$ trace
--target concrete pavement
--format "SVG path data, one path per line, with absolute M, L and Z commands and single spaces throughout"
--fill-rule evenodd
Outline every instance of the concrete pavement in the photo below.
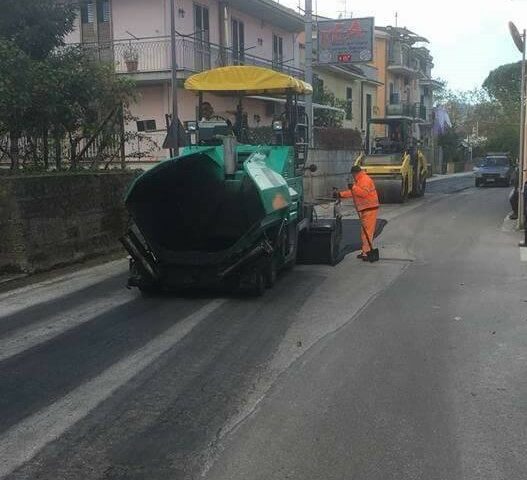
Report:
M 437 191 L 406 205 L 385 208 L 381 216 L 389 221 L 378 243 L 385 260 L 371 266 L 348 256 L 338 267 L 300 266 L 280 279 L 276 287 L 260 299 L 191 297 L 146 299 L 124 288 L 126 264 L 122 260 L 0 295 L 0 478 L 17 479 L 248 479 L 346 479 L 521 479 L 525 468 L 525 384 L 526 266 L 519 262 L 516 233 L 501 228 L 507 209 L 507 189 L 472 189 L 470 179 L 435 182 Z
M 527 384 L 525 374 L 527 338 L 527 267 L 519 262 L 516 235 L 502 231 L 501 226 L 506 210 L 504 192 L 498 189 L 479 191 L 472 189 L 436 202 L 432 208 L 419 208 L 386 229 L 383 242 L 395 241 L 410 231 L 416 234 L 409 246 L 417 259 L 390 286 L 339 331 L 327 337 L 290 369 L 253 415 L 223 443 L 221 451 L 206 479 L 276 478 L 313 479 L 446 479 L 495 480 L 524 479 L 526 470 Z

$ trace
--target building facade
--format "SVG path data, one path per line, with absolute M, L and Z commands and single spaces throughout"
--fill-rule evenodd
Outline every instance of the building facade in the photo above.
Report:
M 381 84 L 378 88 L 375 117 L 405 117 L 414 119 L 417 126 L 414 132 L 415 136 L 421 139 L 425 146 L 432 146 L 433 98 L 434 90 L 441 87 L 440 83 L 432 78 L 433 59 L 428 49 L 424 46 L 428 41 L 407 29 L 390 26 L 386 27 L 376 27 L 375 34 L 375 52 L 374 65 L 378 70 Z
M 215 67 L 241 64 L 262 66 L 303 78 L 305 63 L 304 17 L 272 0 L 175 0 L 177 75 L 180 82 L 178 90 L 178 111 L 182 121 L 196 118 L 196 99 L 194 94 L 182 89 L 184 79 L 195 73 Z M 166 134 L 167 116 L 171 111 L 171 73 L 170 0 L 87 0 L 80 3 L 75 30 L 68 36 L 67 43 L 79 43 L 92 50 L 101 60 L 111 62 L 115 67 L 116 74 L 128 76 L 136 82 L 138 100 L 131 108 L 135 120 L 126 127 L 130 130 L 143 132 L 161 146 Z M 425 45 L 428 41 L 403 27 L 376 27 L 374 61 L 370 64 L 348 65 L 313 65 L 314 80 L 334 94 L 344 112 L 343 127 L 365 131 L 370 117 L 411 116 L 419 125 L 415 133 L 427 146 L 432 143 L 431 129 L 432 123 L 433 91 L 441 85 L 432 78 L 433 59 Z M 270 126 L 273 118 L 284 107 L 279 103 L 259 97 L 246 100 L 249 127 Z M 210 102 L 216 115 L 233 119 L 236 99 L 206 94 L 204 100 Z M 155 159 L 166 157 L 168 151 L 158 148 L 151 156 Z M 141 151 L 141 144 L 130 147 L 133 151 Z M 315 109 L 326 107 L 315 104 Z
M 377 69 L 366 66 L 344 65 L 315 65 L 313 69 L 316 81 L 320 83 L 319 88 L 326 88 L 335 95 L 342 105 L 345 112 L 342 126 L 345 128 L 351 128 L 361 131 L 365 129 L 368 121 L 373 115 L 373 111 L 377 101 L 377 89 L 380 83 L 377 79 Z
M 175 0 L 176 28 L 177 75 L 181 82 L 178 92 L 178 108 L 181 121 L 194 119 L 196 115 L 196 99 L 194 94 L 182 89 L 184 79 L 197 72 L 220 66 L 246 64 L 267 67 L 299 77 L 304 75 L 301 67 L 302 45 L 298 38 L 304 28 L 303 16 L 271 0 L 231 0 L 227 3 L 216 0 Z M 68 43 L 79 43 L 94 50 L 100 58 L 114 63 L 117 74 L 131 77 L 137 84 L 138 101 L 131 108 L 136 121 L 128 129 L 144 131 L 161 146 L 166 133 L 166 116 L 171 110 L 171 71 L 170 0 L 94 0 L 81 3 L 75 30 L 67 39 Z M 259 99 L 247 99 L 247 105 L 249 126 L 270 125 L 274 114 L 281 107 L 277 103 Z M 229 118 L 234 115 L 236 99 L 207 95 L 203 99 L 210 102 L 216 114 Z M 160 149 L 152 155 L 157 158 L 166 156 L 166 151 Z

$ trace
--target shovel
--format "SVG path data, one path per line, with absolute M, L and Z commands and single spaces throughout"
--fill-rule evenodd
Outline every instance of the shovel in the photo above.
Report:
M 353 200 L 354 206 L 359 218 L 361 225 L 362 230 L 366 237 L 370 250 L 366 255 L 368 262 L 373 263 L 379 261 L 380 257 L 379 251 L 377 248 L 373 248 L 372 242 L 365 228 L 363 223 L 361 214 L 358 210 L 355 202 L 355 198 L 353 195 Z

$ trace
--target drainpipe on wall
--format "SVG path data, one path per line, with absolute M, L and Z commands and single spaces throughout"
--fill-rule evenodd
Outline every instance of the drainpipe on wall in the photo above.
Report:
M 365 82 L 361 81 L 361 86 L 360 90 L 361 94 L 360 106 L 361 116 L 361 130 L 365 130 L 364 121 L 364 83 Z
M 305 17 L 304 15 L 305 23 L 305 81 L 312 85 L 313 81 L 313 73 L 312 69 L 313 57 L 313 45 L 312 22 L 312 0 L 305 0 Z M 310 147 L 314 147 L 314 132 L 313 128 L 314 124 L 313 114 L 312 95 L 305 95 L 305 110 L 308 117 L 308 126 Z
M 221 65 L 224 66 L 228 65 L 227 50 L 229 47 L 229 19 L 230 15 L 228 3 L 222 2 L 219 5 L 219 39 L 220 47 Z

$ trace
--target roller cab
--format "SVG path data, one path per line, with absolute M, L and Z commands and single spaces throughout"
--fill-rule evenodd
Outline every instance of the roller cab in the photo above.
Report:
M 409 196 L 418 197 L 424 195 L 426 187 L 426 180 L 428 176 L 428 166 L 427 161 L 420 148 L 419 142 L 413 136 L 413 120 L 406 118 L 388 118 L 384 119 L 370 119 L 366 140 L 366 150 L 357 158 L 355 163 L 360 166 L 371 176 L 375 183 L 381 203 L 404 203 Z

